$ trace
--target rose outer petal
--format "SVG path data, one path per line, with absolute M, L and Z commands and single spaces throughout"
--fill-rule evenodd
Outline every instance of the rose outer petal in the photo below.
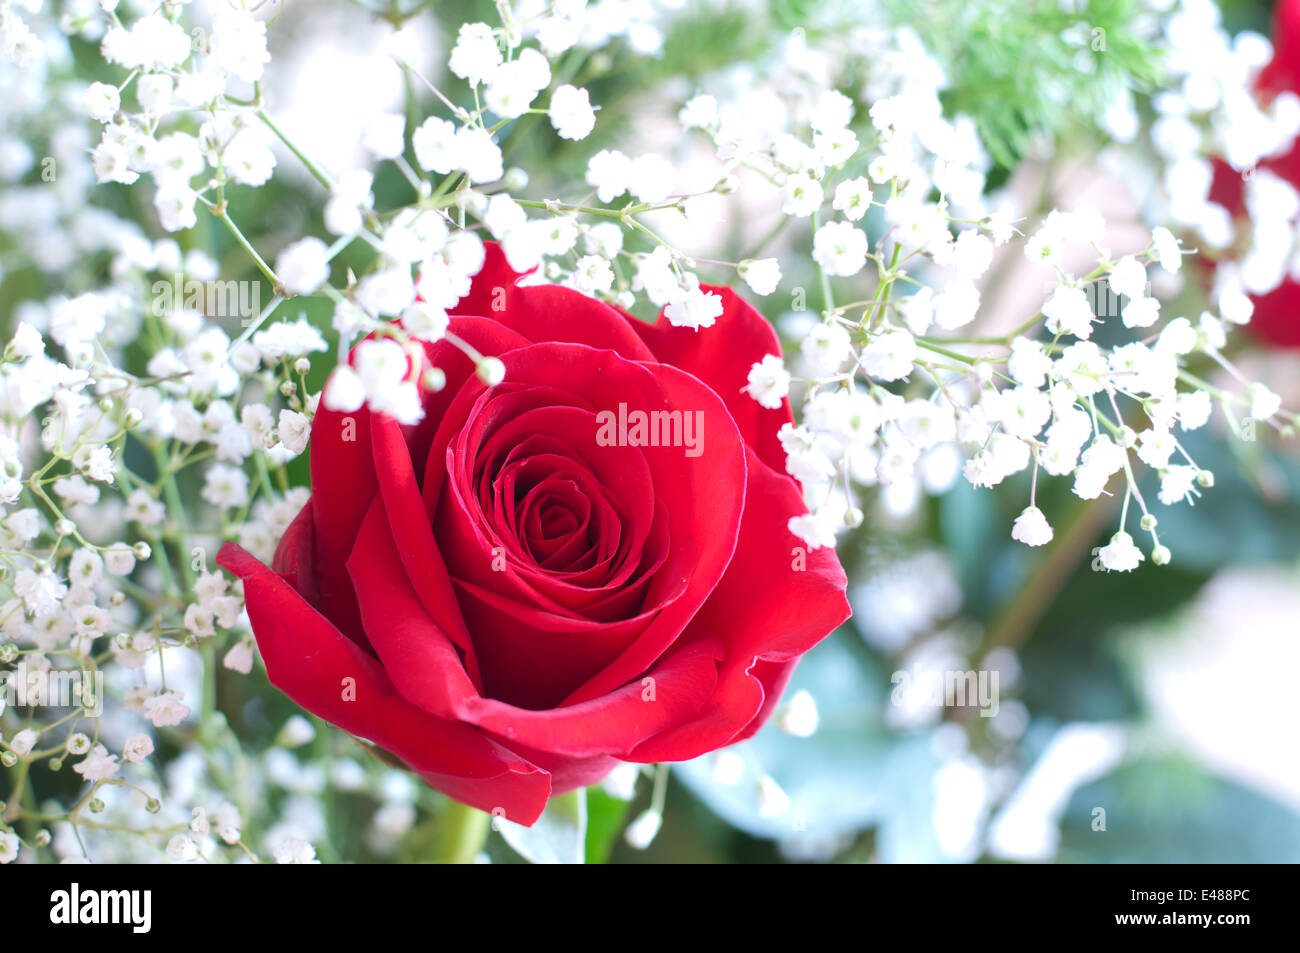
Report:
M 227 542 L 220 551 L 217 562 L 244 580 L 246 606 L 271 681 L 303 708 L 353 734 L 369 740 L 400 758 L 435 788 L 465 803 L 489 812 L 500 808 L 508 819 L 531 825 L 542 811 L 551 792 L 550 775 L 470 726 L 433 717 L 408 702 L 397 692 L 381 665 L 331 624 L 284 581 L 237 545 Z
M 568 758 L 584 759 L 604 755 L 620 755 L 663 729 L 692 717 L 714 693 L 721 647 L 717 640 L 701 639 L 620 690 L 580 704 L 533 711 L 479 696 L 461 670 L 453 646 L 424 610 L 405 573 L 390 528 L 378 502 L 363 524 L 350 566 L 364 621 L 393 685 L 409 703 L 441 718 L 460 719 L 492 732 L 512 748 L 518 745 Z
M 785 454 L 777 435 L 784 423 L 794 423 L 788 399 L 783 399 L 780 408 L 766 409 L 744 391 L 752 365 L 768 354 L 781 355 L 781 346 L 773 327 L 753 306 L 726 287 L 702 285 L 702 289 L 721 296 L 724 311 L 714 325 L 703 331 L 673 326 L 662 313 L 654 325 L 649 325 L 633 320 L 633 327 L 654 353 L 655 359 L 688 372 L 706 383 L 724 400 L 748 446 L 754 449 L 761 460 L 779 472 L 785 471 Z
M 310 465 L 312 489 L 312 559 L 319 610 L 349 638 L 364 648 L 369 644 L 363 631 L 345 564 L 358 528 L 377 490 L 377 480 L 369 455 L 371 412 L 365 407 L 348 414 L 332 411 L 321 404 L 312 423 Z
M 518 285 L 522 276 L 511 269 L 498 243 L 487 241 L 485 264 L 473 280 L 470 293 L 449 313 L 456 315 L 476 315 L 493 319 L 533 342 L 570 342 L 613 351 L 630 360 L 651 361 L 655 357 L 632 327 L 640 323 L 609 304 L 571 289 L 555 285 Z
M 721 667 L 716 692 L 697 718 L 669 729 L 637 747 L 629 760 L 648 762 L 688 760 L 754 733 L 771 710 L 797 659 L 849 617 L 850 609 L 845 594 L 847 578 L 832 549 L 823 548 L 811 551 L 786 528 L 789 517 L 806 511 L 800 494 L 792 479 L 761 464 L 750 450 L 748 499 L 733 563 L 682 639 L 724 632 L 725 661 Z

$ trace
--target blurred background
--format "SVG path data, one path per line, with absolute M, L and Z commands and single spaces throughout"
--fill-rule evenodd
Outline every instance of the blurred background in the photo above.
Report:
M 1034 551 L 1012 541 L 1008 528 L 1027 500 L 1028 478 L 977 491 L 963 479 L 956 447 L 930 450 L 916 478 L 863 492 L 864 526 L 839 544 L 855 615 L 801 663 L 778 716 L 753 741 L 672 769 L 662 831 L 646 849 L 634 849 L 621 833 L 652 797 L 647 775 L 629 802 L 618 789 L 590 791 L 587 859 L 617 862 L 1300 862 L 1300 741 L 1296 681 L 1300 666 L 1300 442 L 1230 433 L 1218 415 L 1186 447 L 1217 482 L 1193 507 L 1161 508 L 1161 538 L 1174 552 L 1173 564 L 1124 574 L 1100 572 L 1095 554 L 1115 530 L 1119 498 L 1080 501 L 1055 480 L 1039 485 L 1039 503 L 1058 529 L 1054 544 Z M 710 188 L 722 169 L 707 138 L 685 139 L 673 117 L 693 93 L 760 89 L 768 74 L 756 66 L 834 36 L 856 5 L 795 0 L 756 4 L 628 3 L 622 35 L 594 56 L 578 51 L 566 68 L 610 117 L 582 144 L 528 135 L 528 116 L 504 140 L 507 162 L 529 169 L 531 195 L 571 199 L 589 156 L 601 148 L 668 154 L 684 179 Z M 412 860 L 435 830 L 439 795 L 371 758 L 349 739 L 300 715 L 257 669 L 249 678 L 221 669 L 217 698 L 241 751 L 216 763 L 182 730 L 158 741 L 170 788 L 204 783 L 214 770 L 233 771 L 249 804 L 247 826 L 301 831 L 327 859 Z M 1072 76 L 1049 38 L 1024 37 L 1020 5 L 1005 3 L 1006 49 L 984 60 L 966 55 L 963 36 L 945 27 L 952 3 L 879 3 L 879 15 L 910 24 L 955 74 L 951 106 L 975 117 L 991 149 L 987 185 L 1027 219 L 1043 208 L 1094 205 L 1106 215 L 1116 254 L 1145 247 L 1139 201 L 1097 103 L 1072 91 L 1103 79 Z M 398 52 L 441 86 L 436 70 L 459 23 L 492 18 L 491 4 L 464 2 L 380 5 L 307 0 L 286 4 L 270 37 L 272 59 L 262 90 L 287 134 L 329 171 L 359 164 L 361 127 L 369 113 L 408 109 L 417 120 L 432 111 L 431 101 L 390 58 Z M 57 236 L 77 210 L 35 198 L 28 173 L 0 184 L 0 313 L 6 329 L 35 301 L 108 268 L 109 251 L 60 255 Z M 734 261 L 762 251 L 783 261 L 783 291 L 756 302 L 780 330 L 794 336 L 817 312 L 793 309 L 791 291 L 816 288 L 807 235 L 779 231 L 780 212 L 765 205 L 746 215 L 742 200 L 727 213 L 665 214 L 657 229 L 685 252 Z M 320 229 L 318 190 L 297 164 L 285 160 L 265 189 L 232 189 L 232 215 L 256 245 L 274 248 Z M 68 142 L 58 111 L 38 111 L 37 79 L 6 66 L 3 140 L 22 140 L 33 154 L 83 153 L 93 142 Z M 1022 323 L 1042 303 L 1041 283 L 1017 252 L 991 269 L 983 320 L 999 334 Z M 1232 358 L 1295 406 L 1300 405 L 1300 353 L 1240 334 Z M 1139 113 L 1157 89 L 1139 46 L 1125 54 L 1121 31 L 1154 6 L 1113 0 L 1103 6 L 1124 75 L 1140 83 Z M 179 241 L 215 255 L 223 277 L 258 278 L 220 225 L 206 216 Z M 1007 86 L 1035 50 L 1059 95 L 1025 105 L 1017 122 L 1007 122 Z M 66 41 L 49 69 L 103 80 L 93 35 Z M 1272 33 L 1268 2 L 1224 2 L 1226 29 Z M 1209 277 L 1185 265 L 1185 282 L 1166 298 L 1193 316 L 1203 307 Z M 407 200 L 408 186 L 387 162 L 374 184 L 377 208 Z M 96 204 L 127 216 L 136 193 L 110 184 L 94 188 Z M 327 301 L 298 299 L 282 315 L 304 313 L 333 340 Z M 973 673 L 974 696 L 946 705 L 939 687 L 955 673 Z M 487 847 L 494 863 L 519 860 L 495 834 Z M 368 250 L 357 242 L 340 261 L 362 271 Z M 705 280 L 730 281 L 733 275 L 699 265 Z M 306 486 L 305 457 L 290 470 Z M 168 670 L 169 681 L 199 676 Z

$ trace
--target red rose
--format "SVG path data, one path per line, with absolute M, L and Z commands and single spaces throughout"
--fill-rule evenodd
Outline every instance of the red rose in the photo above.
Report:
M 1256 80 L 1255 90 L 1266 102 L 1282 92 L 1300 93 L 1300 0 L 1281 0 L 1274 10 L 1273 59 L 1261 71 Z M 1247 329 L 1265 341 L 1281 347 L 1300 347 L 1300 284 L 1288 276 L 1274 289 L 1265 294 L 1251 297 L 1255 309 Z M 1236 216 L 1245 213 L 1243 176 L 1222 160 L 1214 160 L 1214 179 L 1208 199 L 1225 207 Z M 1289 152 L 1261 160 L 1256 168 L 1267 170 L 1300 189 L 1300 141 Z
M 595 782 L 619 762 L 682 761 L 751 736 L 771 712 L 800 656 L 847 617 L 846 579 L 833 550 L 805 551 L 786 523 L 805 511 L 797 485 L 785 474 L 777 429 L 792 418 L 788 403 L 769 411 L 741 391 L 752 363 L 780 349 L 769 323 L 727 288 L 717 288 L 725 313 L 705 332 L 641 322 L 606 304 L 556 285 L 520 287 L 498 248 L 489 245 L 486 264 L 451 319 L 451 332 L 506 366 L 505 382 L 486 387 L 462 352 L 446 340 L 424 347 L 426 361 L 446 371 L 447 387 L 424 397 L 424 419 L 409 427 L 382 413 L 318 411 L 311 439 L 312 497 L 281 540 L 270 570 L 233 543 L 222 548 L 219 563 L 243 578 L 248 612 L 272 683 L 317 715 L 386 749 L 451 797 L 526 824 L 536 820 L 550 796 Z

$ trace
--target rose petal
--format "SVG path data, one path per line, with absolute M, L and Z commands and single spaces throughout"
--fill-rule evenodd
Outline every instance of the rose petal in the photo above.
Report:
M 354 560 L 350 562 L 366 626 L 397 691 L 411 704 L 446 718 L 459 718 L 497 734 L 514 750 L 518 745 L 553 753 L 547 770 L 567 759 L 623 754 L 644 739 L 695 714 L 713 693 L 721 645 L 715 640 L 701 638 L 646 675 L 653 682 L 636 681 L 614 693 L 579 705 L 535 711 L 478 696 L 461 669 L 453 645 L 426 614 L 404 573 L 387 521 L 376 506 L 363 525 Z
M 723 634 L 726 656 L 715 695 L 696 720 L 674 727 L 637 747 L 630 759 L 644 762 L 688 760 L 754 732 L 776 700 L 767 690 L 780 694 L 789 673 L 774 672 L 770 663 L 792 663 L 851 615 L 845 594 L 847 579 L 833 550 L 824 547 L 811 552 L 786 528 L 789 517 L 806 511 L 794 481 L 759 462 L 750 450 L 748 500 L 735 557 L 723 579 L 694 620 L 684 637 Z
M 701 427 L 694 457 L 686 446 L 639 446 L 653 473 L 653 485 L 669 521 L 667 557 L 650 582 L 637 628 L 615 623 L 595 631 L 583 618 L 563 619 L 555 606 L 540 612 L 538 596 L 509 566 L 494 572 L 494 544 L 471 513 L 471 504 L 453 480 L 451 494 L 441 494 L 434 533 L 443 544 L 449 573 L 457 583 L 463 609 L 480 658 L 487 694 L 533 708 L 591 699 L 617 689 L 645 673 L 670 646 L 715 585 L 729 561 L 744 504 L 744 448 L 734 423 L 718 396 L 692 376 L 670 366 L 632 363 L 613 353 L 572 344 L 546 343 L 515 350 L 503 357 L 511 384 L 575 389 L 588 404 L 614 412 L 622 402 L 630 408 L 697 414 Z M 450 407 L 431 453 L 471 418 L 486 389 L 469 381 Z M 552 693 L 577 673 L 586 671 L 585 683 L 570 684 L 568 699 Z M 595 432 L 583 452 L 597 453 Z M 612 649 L 599 670 L 589 667 Z M 434 472 L 426 472 L 426 501 Z M 538 643 L 539 631 L 548 641 Z
M 372 427 L 371 441 L 383 508 L 407 577 L 414 585 L 423 606 L 440 628 L 464 653 L 466 669 L 474 683 L 482 687 L 478 659 L 439 547 L 424 509 L 423 502 L 403 435 L 396 421 L 384 415 L 376 415 Z M 355 554 L 355 544 L 349 559 Z
M 354 594 L 345 567 L 356 532 L 377 490 L 377 482 L 370 452 L 370 412 L 365 408 L 346 414 L 329 410 L 322 405 L 318 409 L 312 425 L 310 463 L 312 488 L 313 563 L 320 611 L 346 635 L 363 647 L 369 646 L 361 627 Z
M 641 323 L 610 305 L 571 289 L 555 285 L 517 285 L 520 276 L 510 268 L 497 242 L 485 242 L 486 262 L 473 281 L 470 293 L 452 310 L 451 314 L 490 317 L 534 342 L 571 342 L 614 351 L 632 360 L 653 360 L 654 356 L 632 327 Z
M 219 552 L 218 563 L 244 579 L 246 605 L 271 682 L 308 711 L 395 754 L 434 787 L 463 802 L 490 812 L 500 807 L 507 818 L 527 825 L 536 821 L 551 791 L 549 774 L 469 726 L 436 718 L 411 705 L 398 694 L 380 664 L 307 604 L 289 585 L 235 544 L 226 543 Z
M 662 313 L 654 325 L 636 324 L 635 329 L 654 352 L 655 358 L 693 374 L 713 389 L 725 402 L 747 444 L 755 450 L 759 458 L 779 472 L 785 472 L 785 455 L 777 435 L 783 424 L 794 422 L 788 398 L 776 409 L 764 408 L 741 388 L 746 387 L 751 366 L 768 354 L 781 355 L 780 342 L 771 324 L 746 301 L 728 288 L 704 285 L 703 290 L 720 295 L 724 311 L 712 327 L 701 331 L 673 326 Z

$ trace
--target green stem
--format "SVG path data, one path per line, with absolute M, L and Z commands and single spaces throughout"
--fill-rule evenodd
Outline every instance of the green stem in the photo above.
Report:
M 447 864 L 470 864 L 483 848 L 490 828 L 491 816 L 484 812 L 451 799 L 439 817 L 438 830 L 432 855 L 433 862 Z
M 322 170 L 303 153 L 285 134 L 273 121 L 264 109 L 258 109 L 258 116 L 262 121 L 293 153 L 303 164 L 312 175 L 327 189 L 333 190 L 333 182 L 329 175 Z

